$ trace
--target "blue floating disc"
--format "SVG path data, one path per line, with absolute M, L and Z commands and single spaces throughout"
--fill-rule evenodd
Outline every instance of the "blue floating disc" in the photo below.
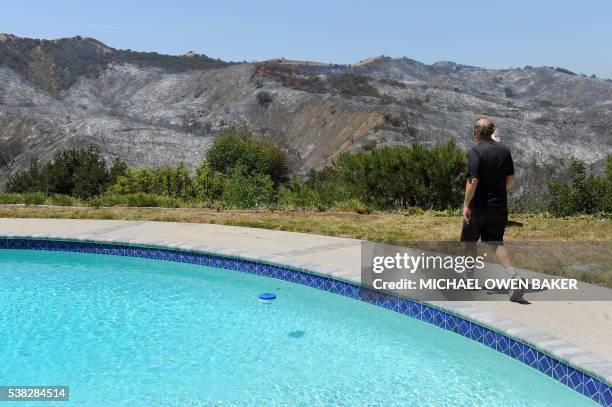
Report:
M 262 302 L 268 303 L 273 301 L 276 299 L 276 295 L 271 293 L 263 293 L 259 295 L 259 300 Z

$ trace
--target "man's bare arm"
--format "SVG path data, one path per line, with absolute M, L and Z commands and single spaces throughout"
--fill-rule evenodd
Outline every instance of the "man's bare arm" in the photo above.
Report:
M 514 179 L 514 176 L 512 175 L 508 176 L 506 176 L 506 190 L 508 190 L 512 187 Z
M 469 206 L 474 196 L 477 187 L 478 179 L 474 178 L 466 180 L 466 185 L 465 189 L 463 211 L 463 217 L 465 222 L 469 224 L 472 215 L 471 210 Z

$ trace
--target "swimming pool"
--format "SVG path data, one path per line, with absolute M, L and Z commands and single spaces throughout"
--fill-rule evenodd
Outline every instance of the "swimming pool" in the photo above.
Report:
M 526 405 L 592 405 L 593 401 L 518 361 L 447 330 L 357 300 L 271 278 L 198 265 L 139 258 L 65 252 L 22 250 L 0 250 L 0 292 L 3 311 L 0 315 L 1 384 L 38 385 L 69 385 L 71 402 L 89 405 L 260 405 Z M 262 292 L 274 292 L 279 298 L 272 304 L 261 304 L 256 297 Z

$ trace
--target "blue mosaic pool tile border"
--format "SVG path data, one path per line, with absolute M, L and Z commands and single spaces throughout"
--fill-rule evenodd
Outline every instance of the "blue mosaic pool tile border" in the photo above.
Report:
M 331 292 L 379 306 L 417 319 L 456 333 L 509 356 L 540 371 L 603 406 L 612 407 L 612 386 L 544 353 L 526 344 L 464 318 L 419 302 L 394 296 L 366 288 L 347 282 L 283 266 L 207 253 L 192 252 L 176 249 L 120 244 L 61 240 L 0 237 L 0 249 L 22 249 L 79 252 L 155 259 L 195 264 L 227 269 L 275 278 Z

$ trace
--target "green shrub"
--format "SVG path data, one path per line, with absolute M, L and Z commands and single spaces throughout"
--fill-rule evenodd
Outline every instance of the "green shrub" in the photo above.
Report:
M 28 193 L 18 193 L 0 194 L 0 204 L 18 204 L 39 205 L 48 204 L 46 205 L 67 206 L 75 206 L 79 204 L 79 200 L 73 197 L 66 195 L 62 195 L 56 194 L 51 196 L 47 196 L 39 192 L 30 192 Z
M 281 208 L 288 209 L 311 210 L 322 210 L 323 208 L 322 202 L 316 193 L 306 186 L 301 184 L 296 180 L 294 179 L 289 187 L 281 186 L 278 191 L 277 198 L 277 206 Z
M 22 204 L 24 203 L 24 199 L 22 194 L 14 193 L 10 193 L 6 194 L 0 194 L 0 204 Z
M 148 167 L 140 168 L 128 168 L 122 175 L 118 176 L 114 184 L 108 188 L 108 192 L 112 194 L 134 194 L 138 193 L 159 195 L 162 196 L 188 198 L 194 196 L 193 181 L 187 168 L 182 164 L 175 167 L 164 167 L 152 168 Z
M 371 209 L 367 207 L 364 203 L 356 199 L 350 199 L 350 200 L 339 202 L 334 205 L 331 209 L 335 211 L 344 212 L 354 212 L 360 214 L 367 214 L 371 213 Z
M 89 206 L 96 207 L 94 208 L 107 207 L 118 206 L 122 205 L 124 201 L 121 195 L 109 194 L 105 194 L 99 196 L 93 197 L 87 200 L 86 203 Z
M 307 185 L 320 196 L 323 203 L 328 205 L 353 199 L 363 202 L 366 206 L 381 209 L 390 209 L 414 207 L 443 210 L 449 207 L 460 207 L 465 181 L 464 177 L 466 165 L 465 153 L 457 147 L 452 140 L 447 143 L 428 149 L 415 142 L 409 147 L 385 147 L 366 152 L 344 153 L 331 167 L 318 172 L 310 172 Z
M 571 164 L 569 183 L 553 182 L 549 183 L 549 189 L 551 196 L 550 211 L 557 216 L 569 216 L 579 214 L 608 214 L 612 212 L 612 164 L 610 164 L 612 158 L 608 158 L 606 165 L 606 173 L 604 177 L 598 176 L 594 174 L 587 174 L 586 162 L 574 159 Z
M 442 216 L 449 217 L 461 217 L 463 213 L 461 208 L 448 208 L 443 211 L 439 212 Z
M 45 204 L 46 198 L 46 197 L 43 193 L 39 192 L 33 192 L 29 193 L 22 194 L 23 198 L 23 202 L 27 205 L 41 205 Z
M 197 198 L 202 200 L 207 203 L 213 203 L 217 201 L 222 197 L 225 178 L 224 174 L 218 171 L 212 171 L 206 162 L 196 169 L 196 175 L 194 179 L 194 193 Z
M 12 175 L 9 176 L 5 185 L 4 190 L 7 193 L 21 193 L 44 190 L 43 178 L 41 172 L 41 167 L 37 159 L 32 159 L 28 170 L 21 170 Z
M 416 216 L 424 214 L 425 212 L 422 208 L 416 207 L 409 207 L 402 211 L 402 213 L 408 216 Z
M 61 206 L 78 206 L 80 202 L 77 198 L 67 195 L 55 194 L 46 198 L 46 203 L 50 205 Z
M 68 176 L 71 181 L 72 185 L 66 185 L 67 189 L 50 189 L 47 193 L 54 193 L 67 194 L 81 198 L 85 198 L 97 195 L 102 193 L 110 183 L 110 174 L 106 167 L 105 160 L 100 157 L 99 150 L 90 148 L 90 149 L 80 151 L 80 156 L 76 157 L 75 167 L 72 172 L 64 173 L 64 171 L 59 171 L 56 175 L 52 170 L 56 162 L 54 161 L 50 168 L 49 175 L 53 174 L 57 177 L 54 181 L 58 183 L 63 175 Z M 53 181 L 46 179 L 47 186 L 53 186 Z
M 326 207 L 331 207 L 336 202 L 345 201 L 355 196 L 349 189 L 349 187 L 340 177 L 340 170 L 333 167 L 326 167 L 319 171 L 312 170 L 310 171 L 305 185 L 311 190 L 315 192 L 321 201 L 322 205 Z
M 272 203 L 274 199 L 274 184 L 270 176 L 259 173 L 249 175 L 243 167 L 236 167 L 231 176 L 226 178 L 224 184 L 222 197 L 224 202 L 231 207 L 240 208 L 242 209 L 263 207 Z
M 109 174 L 108 185 L 113 185 L 121 175 L 122 176 L 129 168 L 125 162 L 118 158 L 114 159 L 113 164 L 109 170 Z
M 269 176 L 276 187 L 289 181 L 289 167 L 285 156 L 280 147 L 270 144 L 255 138 L 245 129 L 238 129 L 231 128 L 226 130 L 224 134 L 215 139 L 210 149 L 206 152 L 204 164 L 212 171 L 221 173 L 227 176 L 234 173 L 235 168 L 240 167 L 247 176 L 262 175 Z
M 126 167 L 122 161 L 116 160 L 110 169 L 107 169 L 106 163 L 97 147 L 92 146 L 88 148 L 75 148 L 58 152 L 53 159 L 42 167 L 36 159 L 31 161 L 29 169 L 17 172 L 9 177 L 5 186 L 5 191 L 18 193 L 41 192 L 48 195 L 57 194 L 68 195 L 80 198 L 88 198 L 102 193 L 120 174 Z

